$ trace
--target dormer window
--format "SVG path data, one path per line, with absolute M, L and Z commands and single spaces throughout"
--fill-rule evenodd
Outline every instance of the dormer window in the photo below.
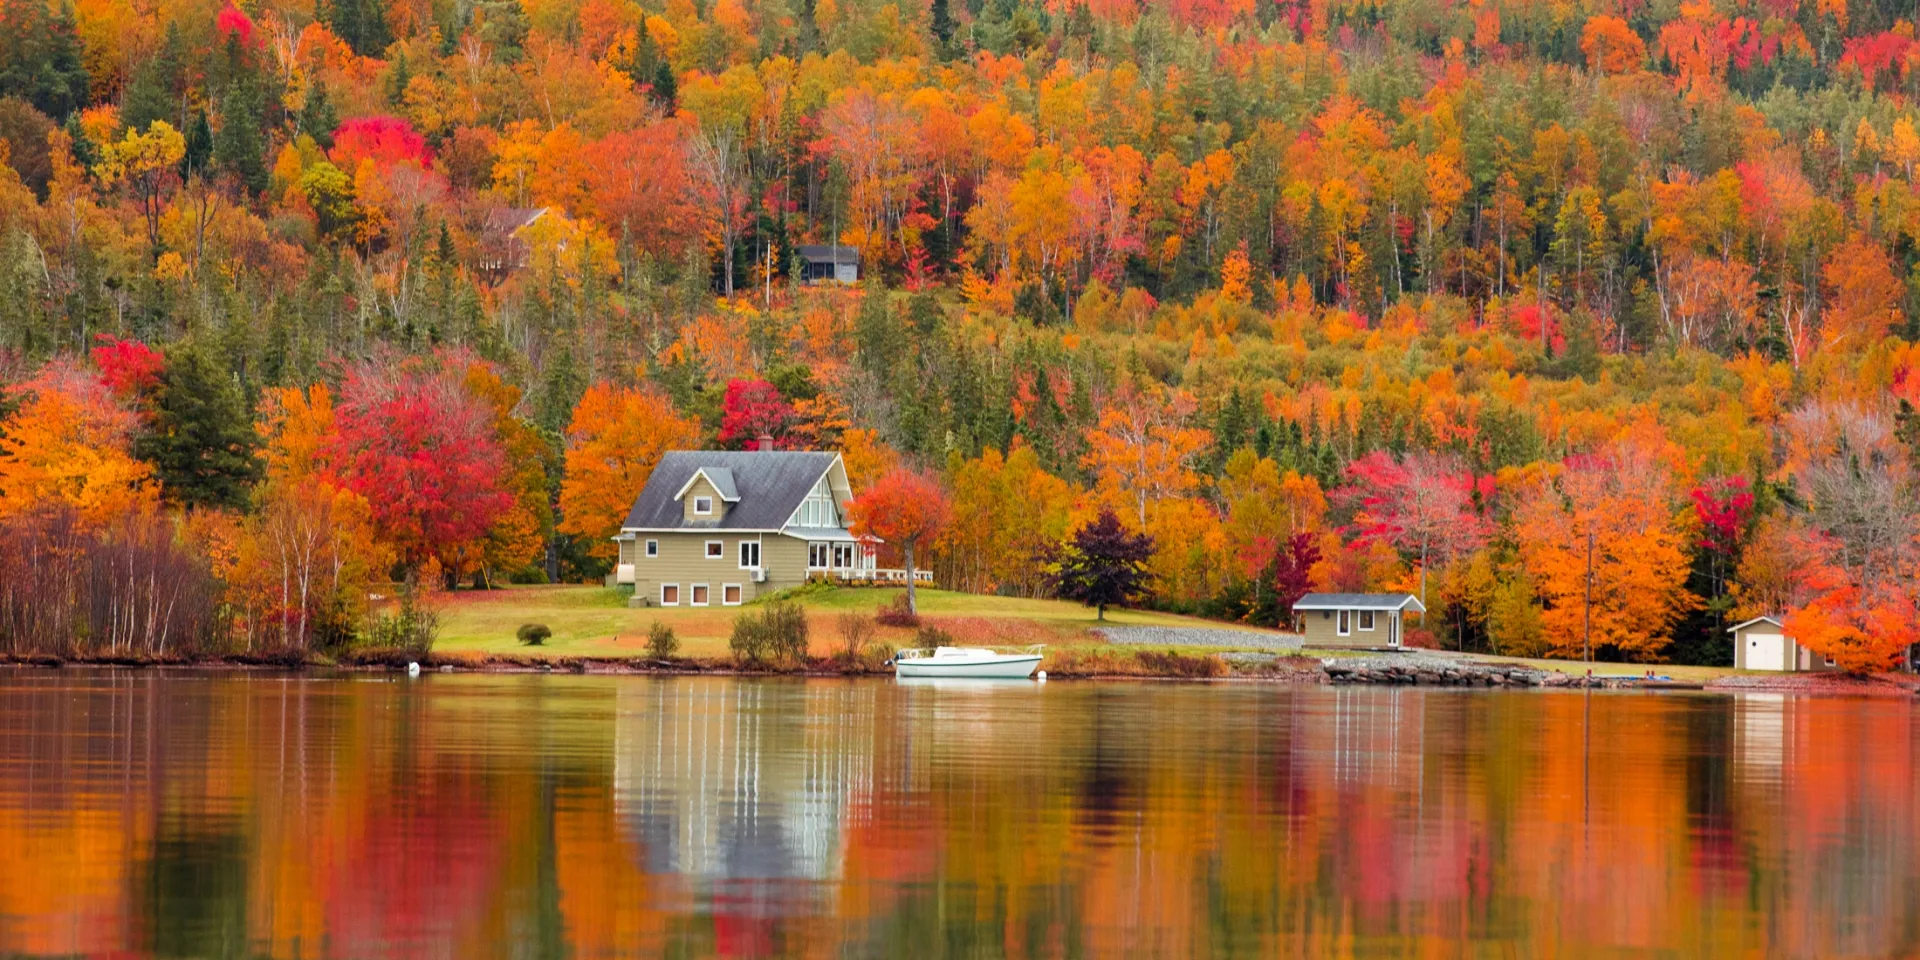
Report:
M 713 514 L 713 498 L 709 496 L 696 496 L 693 501 L 693 514 L 700 516 L 708 516 Z
M 797 524 L 804 527 L 815 528 L 837 528 L 841 525 L 839 513 L 831 488 L 826 479 L 822 478 L 815 486 L 801 506 L 797 514 Z

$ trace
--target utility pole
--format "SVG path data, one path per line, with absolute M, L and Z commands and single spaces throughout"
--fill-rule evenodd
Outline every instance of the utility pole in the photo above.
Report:
M 1586 662 L 1590 664 L 1592 660 L 1591 639 L 1591 610 L 1592 592 L 1594 580 L 1593 561 L 1594 533 L 1589 529 L 1587 537 L 1584 618 L 1584 632 L 1583 643 Z

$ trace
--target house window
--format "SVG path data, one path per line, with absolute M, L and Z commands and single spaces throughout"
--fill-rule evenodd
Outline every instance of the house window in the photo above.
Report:
M 1832 667 L 1836 666 L 1836 660 L 1831 657 L 1826 657 L 1824 660 L 1824 665 L 1828 667 Z
M 657 540 L 650 539 L 645 542 L 645 556 L 650 558 L 657 557 L 659 552 L 659 545 Z
M 821 542 L 811 542 L 808 546 L 808 568 L 813 569 L 824 569 L 829 566 L 830 556 L 830 544 Z
M 711 540 L 705 542 L 705 556 L 710 559 L 719 559 L 724 557 L 724 545 L 723 541 Z
M 723 605 L 730 606 L 740 605 L 741 601 L 741 586 L 737 584 L 728 584 L 723 586 Z
M 1351 627 L 1350 610 L 1338 610 L 1336 634 L 1340 636 L 1346 636 L 1351 634 Z
M 713 510 L 713 501 L 711 497 L 705 496 L 699 496 L 694 498 L 693 505 L 693 511 L 695 515 L 703 516 L 712 514 Z
M 662 584 L 660 588 L 660 605 L 665 606 L 677 606 L 679 602 L 679 584 Z
M 1375 628 L 1375 612 L 1370 610 L 1364 610 L 1359 612 L 1359 629 L 1362 631 L 1373 631 Z
M 690 605 L 695 606 L 707 606 L 709 602 L 709 589 L 707 584 L 693 584 L 691 588 L 691 594 Z
M 855 555 L 856 545 L 848 543 L 835 543 L 833 547 L 833 566 L 837 568 L 851 568 L 855 566 Z
M 813 528 L 838 528 L 841 523 L 837 506 L 834 500 L 830 486 L 826 479 L 822 478 L 811 491 L 798 511 L 798 525 Z
M 761 564 L 761 544 L 757 541 L 742 541 L 739 546 L 739 567 L 743 569 L 758 568 Z

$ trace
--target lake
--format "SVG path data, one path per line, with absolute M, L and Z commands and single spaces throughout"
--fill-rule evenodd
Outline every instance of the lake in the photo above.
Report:
M 1180 683 L 906 684 L 895 681 L 484 675 L 348 676 L 23 669 L 0 672 L 0 954 L 331 957 L 641 956 L 1066 957 L 1719 955 L 1884 956 L 1920 954 L 1920 806 L 1916 806 L 1915 706 L 1905 700 Z

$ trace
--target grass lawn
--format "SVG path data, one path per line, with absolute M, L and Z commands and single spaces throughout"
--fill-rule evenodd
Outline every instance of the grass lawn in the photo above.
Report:
M 492 591 L 463 591 L 443 596 L 440 602 L 441 628 L 435 651 L 450 654 L 507 654 L 549 656 L 644 656 L 647 631 L 656 620 L 672 626 L 680 640 L 682 657 L 725 657 L 734 618 L 759 606 L 729 607 L 628 608 L 624 592 L 597 586 L 514 586 Z M 1054 645 L 1099 644 L 1087 631 L 1098 624 L 1093 609 L 1062 601 L 986 596 L 922 588 L 917 591 L 919 609 L 926 623 L 949 632 L 962 642 L 995 645 L 1046 643 Z M 849 611 L 872 612 L 904 590 L 897 588 L 838 588 L 798 598 L 809 616 L 813 653 L 829 654 L 839 642 L 838 615 Z M 1109 609 L 1109 624 L 1222 626 L 1211 622 L 1156 612 Z M 516 630 L 524 623 L 542 623 L 552 630 L 552 637 L 541 647 L 526 647 L 516 640 Z M 911 645 L 912 630 L 880 627 L 877 639 L 899 646 Z

